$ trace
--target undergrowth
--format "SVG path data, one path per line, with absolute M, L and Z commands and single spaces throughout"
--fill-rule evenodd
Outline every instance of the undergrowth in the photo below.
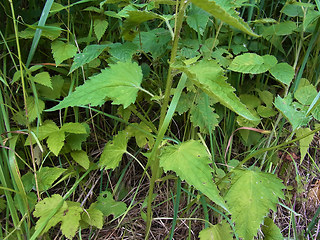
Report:
M 0 167 L 0 239 L 253 239 L 317 239 L 319 230 L 320 172 L 318 158 L 320 119 L 319 92 L 319 1 L 207 0 L 153 0 L 149 1 L 103 0 L 5 0 L 0 3 L 1 90 L 0 101 L 1 156 Z

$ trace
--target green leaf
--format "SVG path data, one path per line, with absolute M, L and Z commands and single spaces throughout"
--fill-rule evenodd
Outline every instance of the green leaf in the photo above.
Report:
M 123 202 L 118 202 L 114 200 L 111 193 L 107 191 L 105 191 L 100 193 L 96 203 L 94 203 L 96 208 L 102 212 L 104 216 L 108 216 L 112 214 L 114 217 L 115 218 L 119 217 L 121 215 L 126 211 L 127 207 L 125 203 Z
M 119 62 L 119 63 L 111 65 L 111 67 L 102 70 L 101 73 L 92 77 L 81 86 L 77 87 L 75 91 L 68 96 L 56 106 L 47 111 L 52 111 L 72 106 L 77 106 L 89 104 L 93 106 L 101 105 L 105 102 L 105 98 L 108 97 L 112 99 L 114 104 L 122 104 L 126 108 L 132 103 L 134 103 L 142 81 L 142 72 L 140 67 L 137 63 L 127 62 Z
M 253 237 L 257 235 L 258 230 L 263 221 L 264 217 L 268 215 L 270 209 L 276 212 L 276 206 L 278 202 L 278 198 L 285 198 L 282 189 L 285 188 L 280 179 L 279 179 L 274 175 L 266 173 L 247 170 L 233 170 L 234 175 L 231 187 L 225 197 L 231 213 L 232 219 L 234 221 L 237 232 L 244 239 L 253 239 Z
M 69 123 L 65 123 L 61 128 L 61 131 L 68 132 L 68 133 L 81 134 L 86 134 L 87 132 L 87 131 L 84 125 L 80 123 L 76 123 L 70 122 Z
M 306 85 L 308 86 L 299 87 L 295 93 L 294 96 L 301 104 L 306 105 L 310 105 L 313 101 L 317 95 L 318 94 L 316 88 L 312 85 Z
M 82 208 L 81 208 L 79 203 L 68 201 L 63 203 L 63 205 L 49 221 L 46 226 L 42 232 L 43 233 L 47 232 L 50 228 L 56 225 L 61 221 L 61 228 L 62 232 L 67 238 L 71 239 L 74 237 L 79 226 L 79 222 L 81 218 L 81 212 L 83 212 Z M 35 229 L 37 230 L 44 222 L 53 209 L 57 208 L 60 203 L 64 199 L 59 195 L 55 194 L 50 197 L 44 199 L 36 204 L 34 213 L 32 214 L 36 217 L 41 218 L 37 221 Z
M 273 105 L 273 103 L 274 95 L 270 92 L 266 90 L 263 91 L 257 90 L 260 98 L 264 104 L 268 107 L 272 107 Z
M 109 52 L 115 59 L 115 61 L 123 61 L 121 62 L 131 61 L 133 54 L 137 52 L 138 47 L 139 46 L 131 42 L 126 42 L 123 44 L 119 43 L 115 43 L 111 45 L 110 44 L 110 48 Z
M 213 169 L 209 165 L 211 162 L 208 154 L 205 147 L 199 142 L 194 140 L 190 140 L 190 141 L 179 144 L 181 145 L 170 146 L 164 147 L 161 153 L 160 158 L 160 166 L 163 167 L 166 172 L 171 170 L 175 172 L 182 180 L 186 180 L 188 184 L 192 185 L 204 194 L 211 200 L 220 206 L 227 210 L 227 207 L 223 199 L 219 194 L 217 187 L 211 178 L 213 178 L 212 173 Z
M 80 67 L 84 66 L 83 65 L 88 63 L 97 58 L 104 50 L 108 45 L 90 45 L 86 47 L 85 48 L 82 53 L 79 53 L 75 55 L 73 63 L 70 69 L 69 74 Z
M 60 130 L 59 129 L 56 125 L 52 120 L 47 120 L 43 123 L 42 127 L 41 125 L 38 129 L 36 127 L 31 129 L 36 135 L 39 141 L 40 141 L 46 138 L 52 133 L 53 133 Z M 30 144 L 30 134 L 26 140 L 25 144 L 26 146 Z M 32 138 L 32 144 L 35 144 L 36 142 L 36 141 L 32 135 L 31 140 Z
M 270 55 L 260 56 L 254 53 L 245 53 L 243 54 L 238 56 L 233 60 L 228 69 L 229 69 L 236 72 L 246 73 L 257 74 L 263 73 L 267 71 L 274 65 L 278 62 L 277 61 L 275 57 Z
M 119 164 L 122 159 L 123 154 L 126 152 L 128 140 L 128 136 L 129 134 L 125 131 L 121 131 L 115 136 L 113 140 L 108 142 L 105 147 L 99 161 L 99 165 L 101 168 L 110 169 L 115 169 Z
M 264 236 L 264 240 L 282 240 L 284 239 L 279 228 L 278 227 L 270 218 L 266 217 L 264 220 L 264 222 L 261 228 L 262 231 Z
M 205 93 L 202 92 L 196 99 L 196 103 L 191 107 L 190 112 L 191 116 L 190 117 L 191 122 L 196 126 L 200 127 L 200 132 L 205 133 L 209 133 L 210 131 L 209 130 L 213 131 L 216 126 L 218 126 L 219 120 L 218 122 L 219 115 L 214 112 L 214 108 L 210 107 L 209 103 L 206 103 L 205 99 L 206 97 L 208 98 Z
M 153 58 L 155 59 L 159 57 L 164 54 L 168 47 L 168 45 L 171 40 L 171 36 L 169 31 L 165 29 L 161 28 L 157 28 L 146 32 L 140 32 L 138 36 L 137 35 L 133 41 L 133 43 L 134 43 L 138 46 L 146 53 L 151 53 Z
M 191 0 L 192 3 L 206 11 L 212 15 L 216 18 L 246 33 L 255 37 L 259 37 L 259 35 L 255 34 L 251 29 L 247 23 L 240 17 L 238 13 L 235 9 L 235 5 L 233 1 L 227 0 Z
M 90 162 L 86 152 L 82 150 L 77 150 L 79 151 L 73 151 L 70 153 L 72 158 L 76 162 L 81 166 L 87 170 L 89 168 Z
M 258 105 L 257 111 L 260 116 L 264 118 L 269 118 L 274 116 L 278 113 L 275 110 L 270 107 L 268 107 L 260 105 L 259 107 Z
M 28 119 L 30 123 L 34 121 L 43 111 L 45 107 L 45 103 L 42 100 L 38 99 L 37 100 L 37 104 L 35 98 L 31 96 L 30 95 L 27 99 L 27 103 Z
M 303 109 L 299 110 L 293 105 L 291 95 L 289 95 L 284 98 L 282 98 L 279 96 L 276 98 L 274 104 L 277 109 L 285 116 L 287 120 L 291 123 L 293 130 L 297 129 L 299 127 L 306 125 L 310 121 L 311 117 L 306 117 L 306 113 Z
M 96 208 L 95 203 L 93 203 L 86 212 L 82 213 L 82 217 L 81 215 L 82 220 L 92 226 L 94 226 L 100 229 L 102 228 L 103 224 L 103 214 L 100 210 Z
M 39 73 L 32 78 L 33 81 L 42 85 L 48 87 L 52 89 L 52 85 L 50 76 L 48 72 L 43 72 Z
M 210 15 L 205 11 L 198 7 L 194 5 L 193 5 L 191 9 L 188 12 L 187 18 L 186 21 L 189 26 L 201 35 L 203 35 L 204 31 L 205 31 L 208 20 Z
M 80 205 L 80 203 L 76 202 L 67 201 L 68 207 L 63 213 L 63 215 L 61 218 L 62 223 L 61 224 L 61 230 L 64 236 L 65 236 L 69 239 L 73 239 L 78 229 L 80 224 L 79 223 L 81 218 L 81 214 L 83 211 L 83 210 Z
M 260 99 L 254 95 L 248 94 L 243 94 L 239 96 L 240 99 L 242 103 L 243 103 L 250 109 L 254 109 L 258 107 L 261 103 Z
M 104 34 L 108 26 L 108 21 L 107 21 L 104 19 L 96 18 L 94 21 L 94 31 L 98 41 L 99 42 Z
M 140 123 L 134 123 L 129 125 L 126 129 L 126 130 L 130 135 L 135 137 L 137 145 L 141 148 L 143 148 L 147 146 L 145 145 L 149 145 L 146 147 L 151 148 L 153 146 L 154 142 L 154 138 L 151 136 L 143 132 L 151 133 L 152 131 L 147 125 L 142 122 Z M 144 132 L 137 130 L 140 129 L 144 131 Z
M 195 94 L 192 92 L 186 92 L 188 93 L 182 92 L 181 96 L 180 96 L 178 104 L 176 108 L 176 112 L 180 115 L 188 111 L 192 105 L 194 101 Z
M 273 67 L 269 70 L 273 77 L 282 83 L 288 86 L 289 86 L 294 77 L 295 73 L 293 67 L 286 63 L 279 63 Z
M 40 95 L 46 98 L 51 99 L 55 99 L 60 98 L 62 90 L 62 88 L 64 84 L 64 80 L 62 76 L 58 75 L 51 77 L 52 84 L 52 88 L 41 85 L 37 85 L 37 90 L 39 91 Z
M 63 41 L 55 40 L 51 45 L 51 47 L 53 55 L 56 65 L 57 66 L 67 59 L 74 57 L 77 51 L 77 49 L 74 45 L 67 43 L 61 42 Z
M 86 133 L 82 134 L 68 134 L 66 138 L 66 140 L 68 147 L 70 147 L 71 150 L 81 150 L 81 146 L 84 141 L 86 140 L 89 135 L 90 131 L 90 128 L 88 124 L 84 123 L 81 124 L 85 127 L 86 131 Z
M 62 174 L 66 171 L 66 169 L 54 167 L 42 167 L 37 173 L 37 178 L 39 190 L 40 192 L 48 190 L 52 185 L 60 176 Z M 35 187 L 35 181 L 33 177 L 33 183 Z
M 312 134 L 308 136 L 299 140 L 300 154 L 301 154 L 300 159 L 301 164 L 306 155 L 310 145 L 313 139 L 314 135 L 315 134 Z M 296 130 L 296 134 L 297 138 L 301 137 L 311 132 L 311 129 L 309 128 L 300 128 Z
M 262 35 L 263 37 L 268 39 L 272 36 L 286 36 L 291 34 L 296 30 L 297 26 L 295 22 L 289 21 L 285 21 L 287 22 L 282 22 L 275 24 L 272 25 L 268 27 L 265 27 L 262 33 Z
M 64 132 L 59 130 L 59 131 L 54 132 L 50 133 L 50 134 L 47 140 L 47 143 L 50 150 L 51 151 L 55 154 L 54 155 L 58 156 L 58 155 L 64 144 L 65 137 L 65 133 Z
M 211 97 L 238 114 L 249 120 L 258 120 L 246 107 L 244 104 L 242 104 L 234 92 L 235 90 L 230 84 L 226 82 L 226 78 L 224 75 L 223 69 L 218 65 L 216 61 L 206 61 L 204 60 L 188 68 L 191 74 L 195 75 L 195 78 L 193 77 L 194 84 L 196 85 L 209 95 Z
M 229 224 L 225 222 L 223 222 L 218 224 L 217 224 L 209 228 L 203 229 L 199 234 L 199 236 L 200 240 L 233 240 L 233 235 Z
M 61 23 L 55 23 L 51 24 L 45 24 L 47 25 L 42 27 L 41 37 L 43 37 L 47 38 L 52 41 L 58 38 L 62 32 L 63 29 L 60 28 Z M 34 37 L 36 31 L 36 27 L 38 27 L 39 26 L 34 26 L 32 25 L 20 32 L 19 32 L 18 36 L 24 39 L 29 39 Z M 35 28 L 30 28 L 33 27 Z
M 47 217 L 54 209 L 58 207 L 61 201 L 63 201 L 63 197 L 57 194 L 55 194 L 50 197 L 48 197 L 37 203 L 35 207 L 35 212 L 34 210 L 33 215 L 39 219 L 36 223 L 35 230 L 36 230 L 45 222 Z M 43 233 L 47 232 L 50 228 L 58 224 L 61 220 L 61 216 L 65 213 L 63 212 L 67 210 L 68 206 L 66 202 L 64 202 L 62 206 L 52 218 L 50 219 L 45 227 L 42 232 Z

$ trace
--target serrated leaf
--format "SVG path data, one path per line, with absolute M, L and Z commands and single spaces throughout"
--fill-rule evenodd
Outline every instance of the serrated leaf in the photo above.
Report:
M 96 208 L 94 203 L 92 204 L 91 204 L 89 208 L 86 212 L 82 213 L 82 217 L 81 215 L 82 220 L 92 226 L 94 226 L 100 229 L 102 228 L 103 224 L 103 214 L 100 210 Z
M 294 77 L 295 73 L 293 67 L 286 63 L 279 63 L 273 67 L 269 70 L 272 75 L 273 76 L 279 81 L 284 84 L 288 86 L 289 86 L 291 82 Z
M 216 61 L 206 61 L 204 60 L 188 68 L 188 70 L 196 77 L 192 79 L 194 83 L 211 97 L 238 114 L 249 120 L 258 120 L 246 107 L 245 105 L 241 103 L 238 97 L 234 93 L 235 89 L 228 83 L 226 82 L 226 78 L 224 75 L 223 69 L 218 65 Z
M 110 44 L 110 48 L 109 52 L 116 60 L 117 61 L 123 61 L 121 62 L 131 61 L 133 54 L 137 51 L 138 47 L 137 45 L 131 42 L 126 42 L 123 44 L 119 43 L 115 43 L 111 45 Z
M 306 117 L 306 112 L 301 109 L 300 111 L 294 106 L 292 102 L 292 98 L 289 95 L 284 98 L 279 97 L 281 96 L 276 97 L 274 104 L 277 109 L 285 116 L 287 120 L 291 123 L 293 130 L 297 129 L 297 128 L 305 125 L 310 121 L 311 117 Z
M 201 8 L 211 14 L 216 18 L 250 35 L 257 37 L 259 37 L 259 35 L 255 34 L 251 29 L 247 23 L 240 17 L 238 13 L 235 9 L 236 6 L 233 1 L 229 0 L 191 0 L 192 3 L 197 6 Z
M 126 19 L 123 24 L 125 31 L 127 31 L 137 26 L 146 21 L 148 21 L 157 18 L 161 18 L 161 16 L 155 13 L 146 11 L 128 11 L 127 14 L 128 14 Z
M 194 5 L 193 5 L 190 11 L 188 11 L 188 13 L 186 21 L 189 26 L 201 35 L 203 35 L 204 32 L 210 15 L 205 11 L 198 7 Z
M 39 219 L 36 223 L 35 230 L 36 230 L 45 222 L 47 217 L 52 211 L 58 207 L 61 201 L 63 201 L 63 197 L 57 194 L 55 194 L 50 197 L 48 197 L 37 203 L 35 207 L 35 212 L 34 210 L 33 215 Z M 51 219 L 50 219 L 45 227 L 42 232 L 43 233 L 47 232 L 50 228 L 58 224 L 61 220 L 61 216 L 62 216 L 64 212 L 68 207 L 66 201 L 65 203 L 64 201 L 62 206 Z
M 128 133 L 125 131 L 121 131 L 115 136 L 113 140 L 108 142 L 105 147 L 99 161 L 99 165 L 101 168 L 110 169 L 115 169 L 119 164 L 122 159 L 123 154 L 126 152 L 128 140 Z
M 266 173 L 247 170 L 233 170 L 234 175 L 231 186 L 225 197 L 231 213 L 232 219 L 234 221 L 237 232 L 243 239 L 253 239 L 253 237 L 257 235 L 258 230 L 263 221 L 264 217 L 269 214 L 269 208 L 276 212 L 276 206 L 278 202 L 278 198 L 285 198 L 282 189 L 285 188 L 281 180 L 274 175 Z
M 82 208 L 80 207 L 80 203 L 68 201 L 63 203 L 63 205 L 49 221 L 46 226 L 42 232 L 43 233 L 47 232 L 50 228 L 56 225 L 61 221 L 61 228 L 62 232 L 68 239 L 72 239 L 75 235 L 78 229 L 81 216 L 81 212 L 83 212 Z M 59 195 L 55 194 L 50 197 L 44 199 L 36 204 L 34 213 L 33 213 L 35 217 L 41 218 L 37 221 L 35 229 L 37 230 L 38 227 L 41 226 L 53 209 L 57 208 L 60 203 L 64 199 Z
M 264 223 L 261 228 L 262 231 L 264 236 L 264 240 L 282 240 L 284 239 L 279 228 L 278 227 L 270 218 L 266 217 L 264 220 Z
M 78 68 L 90 62 L 98 57 L 104 50 L 108 45 L 90 45 L 86 47 L 85 48 L 82 53 L 79 53 L 75 55 L 73 63 L 70 69 L 69 74 L 71 73 Z
M 45 103 L 42 100 L 38 99 L 37 100 L 37 104 L 35 98 L 31 96 L 30 95 L 27 99 L 27 103 L 28 119 L 30 123 L 34 121 L 43 111 L 45 107 Z
M 76 202 L 67 201 L 68 207 L 63 213 L 61 226 L 61 230 L 64 236 L 65 236 L 69 239 L 72 239 L 75 235 L 78 229 L 80 224 L 79 223 L 81 218 L 81 214 L 83 211 L 83 210 L 80 205 L 80 203 Z
M 210 107 L 209 103 L 206 103 L 205 98 L 209 96 L 206 96 L 206 93 L 201 93 L 196 99 L 196 103 L 191 107 L 190 112 L 191 116 L 190 117 L 191 122 L 196 126 L 200 127 L 200 132 L 205 133 L 209 133 L 214 130 L 214 128 L 218 125 L 219 121 L 218 122 L 219 115 L 214 112 L 214 108 Z
M 62 42 L 62 41 L 57 40 L 53 42 L 52 41 L 51 47 L 53 55 L 56 65 L 57 66 L 62 63 L 62 62 L 75 56 L 77 49 L 74 45 L 67 43 Z
M 217 224 L 209 228 L 203 229 L 199 234 L 199 236 L 200 240 L 233 240 L 233 235 L 229 224 L 225 222 L 223 222 L 218 224 Z
M 107 21 L 104 19 L 96 18 L 94 21 L 94 31 L 98 41 L 99 42 L 104 34 L 108 26 L 108 21 Z
M 204 194 L 211 200 L 226 210 L 228 209 L 223 199 L 219 194 L 217 187 L 213 181 L 212 173 L 213 169 L 209 165 L 211 162 L 209 158 L 208 154 L 204 146 L 200 142 L 193 140 L 189 140 L 191 141 L 184 142 L 179 145 L 171 146 L 164 147 L 161 153 L 160 158 L 160 166 L 164 168 L 164 171 L 174 171 L 182 180 L 186 180 L 188 184 L 192 185 L 199 190 Z
M 46 98 L 51 99 L 55 99 L 60 98 L 62 89 L 64 82 L 64 80 L 62 76 L 58 75 L 51 77 L 52 84 L 52 88 L 41 85 L 37 85 L 37 90 L 39 91 L 40 95 Z
M 127 207 L 125 203 L 123 202 L 115 201 L 112 196 L 112 193 L 108 192 L 109 191 L 105 191 L 100 193 L 96 203 L 93 204 L 95 204 L 95 208 L 99 209 L 103 214 L 104 216 L 108 216 L 112 214 L 114 218 L 116 218 L 123 214 L 126 211 Z
M 58 156 L 58 155 L 64 144 L 65 137 L 65 133 L 64 132 L 59 130 L 59 131 L 54 132 L 50 133 L 50 134 L 47 140 L 47 144 L 50 150 L 51 151 L 55 154 L 54 155 Z
M 33 81 L 42 85 L 48 87 L 52 89 L 52 85 L 50 76 L 48 72 L 42 72 L 40 73 L 39 73 L 33 77 L 32 78 Z
M 238 56 L 233 60 L 228 69 L 229 69 L 236 72 L 246 73 L 257 74 L 263 73 L 269 70 L 272 65 L 277 63 L 274 59 L 276 60 L 274 56 L 268 55 L 267 54 L 265 58 L 254 53 L 245 53 L 243 54 Z
M 87 170 L 89 168 L 90 162 L 86 152 L 82 150 L 77 150 L 79 151 L 73 151 L 70 153 L 72 158 L 76 162 L 81 166 Z
M 300 159 L 301 164 L 306 155 L 310 145 L 313 139 L 314 135 L 315 134 L 312 134 L 308 136 L 299 140 L 300 154 L 301 154 Z M 311 132 L 311 129 L 307 128 L 300 128 L 296 130 L 296 134 L 297 138 L 301 137 L 305 135 L 310 132 Z
M 111 65 L 111 67 L 102 70 L 100 74 L 93 76 L 82 85 L 76 88 L 77 89 L 56 106 L 47 111 L 52 111 L 71 106 L 77 106 L 91 104 L 91 106 L 95 106 L 103 104 L 107 96 L 112 99 L 114 104 L 122 104 L 126 108 L 132 103 L 134 103 L 141 84 L 143 75 L 140 67 L 137 63 L 127 62 L 119 62 L 119 63 Z
M 36 135 L 39 141 L 40 141 L 46 138 L 52 133 L 58 131 L 59 131 L 59 129 L 56 125 L 52 120 L 47 120 L 43 123 L 42 127 L 41 125 L 38 129 L 36 127 L 31 129 Z M 26 140 L 25 145 L 29 145 L 30 143 L 30 134 Z M 36 141 L 32 135 L 31 140 L 32 138 L 32 144 L 35 144 L 36 142 Z
M 86 140 L 89 135 L 90 131 L 90 127 L 86 123 L 82 123 L 82 124 L 86 129 L 86 133 L 84 134 L 68 134 L 68 137 L 67 135 L 66 140 L 68 147 L 70 147 L 71 150 L 81 150 L 81 146 L 84 141 Z
M 137 46 L 141 47 L 144 52 L 147 53 L 151 53 L 154 59 L 159 57 L 164 54 L 168 47 L 168 45 L 171 40 L 171 36 L 169 31 L 165 29 L 161 28 L 157 28 L 146 32 L 140 32 L 138 37 L 137 35 L 133 41 Z
M 48 190 L 52 185 L 60 176 L 62 174 L 66 171 L 66 169 L 54 167 L 42 167 L 37 173 L 37 178 L 39 190 L 40 192 Z M 33 178 L 33 183 L 35 184 L 34 180 Z
M 176 112 L 180 115 L 188 111 L 192 105 L 194 101 L 194 93 L 192 92 L 187 92 L 189 93 L 182 92 L 181 96 L 180 96 L 178 104 L 176 108 Z
M 316 88 L 312 85 L 306 85 L 308 86 L 299 87 L 295 93 L 294 96 L 301 104 L 306 105 L 311 105 L 311 104 L 317 95 L 318 94 Z

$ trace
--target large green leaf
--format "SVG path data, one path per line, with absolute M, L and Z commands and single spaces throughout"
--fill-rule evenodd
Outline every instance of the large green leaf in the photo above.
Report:
M 205 147 L 199 142 L 194 140 L 190 140 L 190 141 L 179 144 L 181 145 L 169 146 L 165 147 L 161 153 L 160 158 L 160 166 L 164 168 L 165 171 L 174 171 L 182 180 L 186 180 L 188 184 L 192 185 L 199 190 L 204 194 L 211 200 L 220 206 L 227 210 L 228 209 L 223 198 L 219 194 L 217 187 L 212 179 L 212 173 L 213 169 L 209 165 L 211 162 L 208 154 Z
M 277 59 L 273 56 L 270 55 L 260 56 L 254 53 L 244 53 L 244 54 L 237 56 L 232 62 L 229 67 L 230 70 L 237 72 L 245 73 L 258 74 L 263 73 L 267 71 L 272 67 L 277 64 Z
M 229 224 L 225 222 L 223 222 L 218 224 L 217 224 L 209 228 L 203 229 L 199 234 L 199 236 L 200 240 L 233 240 L 233 235 Z
M 37 179 L 38 183 L 39 191 L 45 191 L 49 189 L 52 185 L 60 176 L 60 175 L 66 171 L 66 169 L 54 167 L 42 167 L 37 173 Z M 33 182 L 35 186 L 35 181 L 33 177 Z
M 72 106 L 77 106 L 89 104 L 93 106 L 101 105 L 105 102 L 105 98 L 108 97 L 112 99 L 114 104 L 122 104 L 126 108 L 132 103 L 134 103 L 142 80 L 142 72 L 137 63 L 127 62 L 119 62 L 119 63 L 111 65 L 111 67 L 102 70 L 100 74 L 93 76 L 82 85 L 76 88 L 77 89 L 56 106 L 48 110 L 52 111 Z
M 91 61 L 97 58 L 103 51 L 107 46 L 108 45 L 89 45 L 84 49 L 82 53 L 78 53 L 74 58 L 74 61 L 70 69 L 69 74 L 78 68 Z
M 43 72 L 39 73 L 32 78 L 33 81 L 42 85 L 48 87 L 52 89 L 52 85 L 50 76 L 48 72 Z
M 197 6 L 201 8 L 211 14 L 216 18 L 217 18 L 226 23 L 250 35 L 257 37 L 259 37 L 259 35 L 255 34 L 251 29 L 247 23 L 240 17 L 238 13 L 235 9 L 234 1 L 232 0 L 191 0 L 192 3 Z
M 107 169 L 115 169 L 119 164 L 122 159 L 123 154 L 126 152 L 128 139 L 129 134 L 125 131 L 121 131 L 115 136 L 113 140 L 108 142 L 105 147 L 99 161 L 99 166 L 104 168 Z
M 282 190 L 284 186 L 281 181 L 274 175 L 266 173 L 247 170 L 233 170 L 234 175 L 231 187 L 225 197 L 231 213 L 232 218 L 235 223 L 235 226 L 238 234 L 246 240 L 253 239 L 253 237 L 257 235 L 258 230 L 263 221 L 264 217 L 268 215 L 270 209 L 276 212 L 276 206 L 278 202 L 278 198 L 285 198 Z
M 193 74 L 193 78 L 194 84 L 201 88 L 205 92 L 211 97 L 217 100 L 222 104 L 238 114 L 249 120 L 258 120 L 246 107 L 245 105 L 241 103 L 238 97 L 234 93 L 235 89 L 228 83 L 226 82 L 226 78 L 224 75 L 223 69 L 218 65 L 216 61 L 209 61 L 203 60 L 192 66 L 188 68 L 189 72 Z
M 207 23 L 209 19 L 209 14 L 200 8 L 196 6 L 192 6 L 192 8 L 188 11 L 188 15 L 186 20 L 188 25 L 197 32 L 202 35 L 203 35 L 204 32 L 206 28 Z

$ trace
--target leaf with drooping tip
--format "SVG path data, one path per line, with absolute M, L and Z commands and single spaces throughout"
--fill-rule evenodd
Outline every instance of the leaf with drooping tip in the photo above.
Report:
M 82 85 L 77 87 L 75 91 L 65 98 L 57 105 L 46 111 L 53 111 L 72 106 L 79 106 L 89 104 L 92 106 L 102 105 L 107 97 L 111 99 L 114 102 L 111 104 L 122 104 L 125 108 L 135 102 L 142 80 L 143 75 L 142 74 L 141 68 L 137 63 L 129 62 L 118 62 L 120 63 L 110 65 L 110 68 L 103 69 L 100 74 L 93 76 Z

